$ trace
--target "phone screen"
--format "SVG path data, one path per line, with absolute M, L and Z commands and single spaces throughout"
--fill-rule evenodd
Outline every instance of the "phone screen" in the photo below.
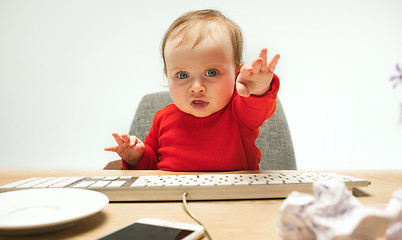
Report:
M 134 240 L 179 240 L 193 233 L 193 231 L 166 227 L 139 223 L 135 223 L 130 225 L 107 236 L 100 239 L 101 240 L 117 240 L 115 239 L 124 240 L 129 240 L 127 239 Z

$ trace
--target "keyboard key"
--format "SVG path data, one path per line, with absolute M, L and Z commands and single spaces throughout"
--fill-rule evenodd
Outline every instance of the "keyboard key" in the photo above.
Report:
M 106 181 L 100 180 L 102 181 L 98 181 L 91 185 L 91 188 L 102 188 L 111 183 L 111 181 Z
M 91 179 L 97 180 L 101 180 L 105 178 L 104 176 L 95 176 L 90 178 L 93 178 Z
M 142 188 L 147 186 L 147 183 L 143 181 L 138 180 L 136 181 L 130 185 L 130 187 L 135 188 L 139 187 Z
M 77 188 L 87 188 L 96 182 L 97 181 L 82 181 L 78 183 L 72 186 L 72 187 Z
M 296 184 L 300 183 L 300 181 L 296 179 L 289 178 L 285 178 L 283 182 L 286 184 Z
M 268 184 L 271 185 L 282 185 L 285 183 L 281 180 L 274 180 L 272 181 L 268 181 Z
M 110 188 L 118 188 L 123 186 L 126 182 L 127 181 L 113 181 L 108 185 L 105 187 Z
M 180 187 L 182 184 L 180 182 L 174 181 L 170 181 L 172 182 L 166 182 L 164 186 L 165 187 Z
M 122 180 L 128 180 L 132 178 L 132 176 L 120 176 L 119 179 Z
M 106 181 L 111 181 L 115 180 L 119 178 L 118 176 L 108 176 L 102 179 Z
M 198 186 L 198 183 L 197 183 L 193 181 L 186 181 L 182 183 L 182 187 L 194 187 Z

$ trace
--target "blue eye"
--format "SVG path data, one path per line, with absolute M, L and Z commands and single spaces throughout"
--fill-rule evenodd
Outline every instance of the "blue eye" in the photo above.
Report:
M 189 77 L 189 74 L 185 72 L 179 72 L 178 74 L 177 72 L 177 77 L 181 79 L 185 79 Z
M 212 77 L 217 75 L 218 73 L 219 72 L 215 69 L 210 69 L 206 72 L 206 76 Z

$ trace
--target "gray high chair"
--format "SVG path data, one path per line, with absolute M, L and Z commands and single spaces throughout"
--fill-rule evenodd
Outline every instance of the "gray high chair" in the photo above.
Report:
M 260 133 L 256 143 L 257 147 L 262 151 L 262 158 L 259 165 L 261 170 L 296 170 L 296 163 L 294 151 L 290 133 L 285 114 L 279 99 L 278 98 L 276 111 L 274 115 L 264 123 L 264 124 L 260 129 Z M 146 95 L 142 98 L 137 109 L 129 131 L 129 135 L 136 135 L 139 139 L 144 140 L 152 124 L 153 118 L 157 111 L 170 104 L 173 103 L 171 98 L 169 92 L 159 92 Z M 103 169 L 117 170 L 122 168 L 121 160 L 117 160 L 108 163 Z

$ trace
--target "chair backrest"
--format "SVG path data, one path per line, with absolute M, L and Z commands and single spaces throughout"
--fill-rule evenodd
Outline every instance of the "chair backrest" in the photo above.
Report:
M 255 145 L 262 151 L 262 158 L 259 165 L 261 170 L 292 170 L 296 169 L 296 163 L 294 151 L 290 133 L 285 114 L 279 99 L 278 98 L 276 113 L 269 119 L 268 119 L 260 129 L 260 133 Z M 159 92 L 146 95 L 142 98 L 137 109 L 129 131 L 129 135 L 134 135 L 143 140 L 148 133 L 152 124 L 153 118 L 157 111 L 170 104 L 173 102 L 170 96 L 169 92 Z

